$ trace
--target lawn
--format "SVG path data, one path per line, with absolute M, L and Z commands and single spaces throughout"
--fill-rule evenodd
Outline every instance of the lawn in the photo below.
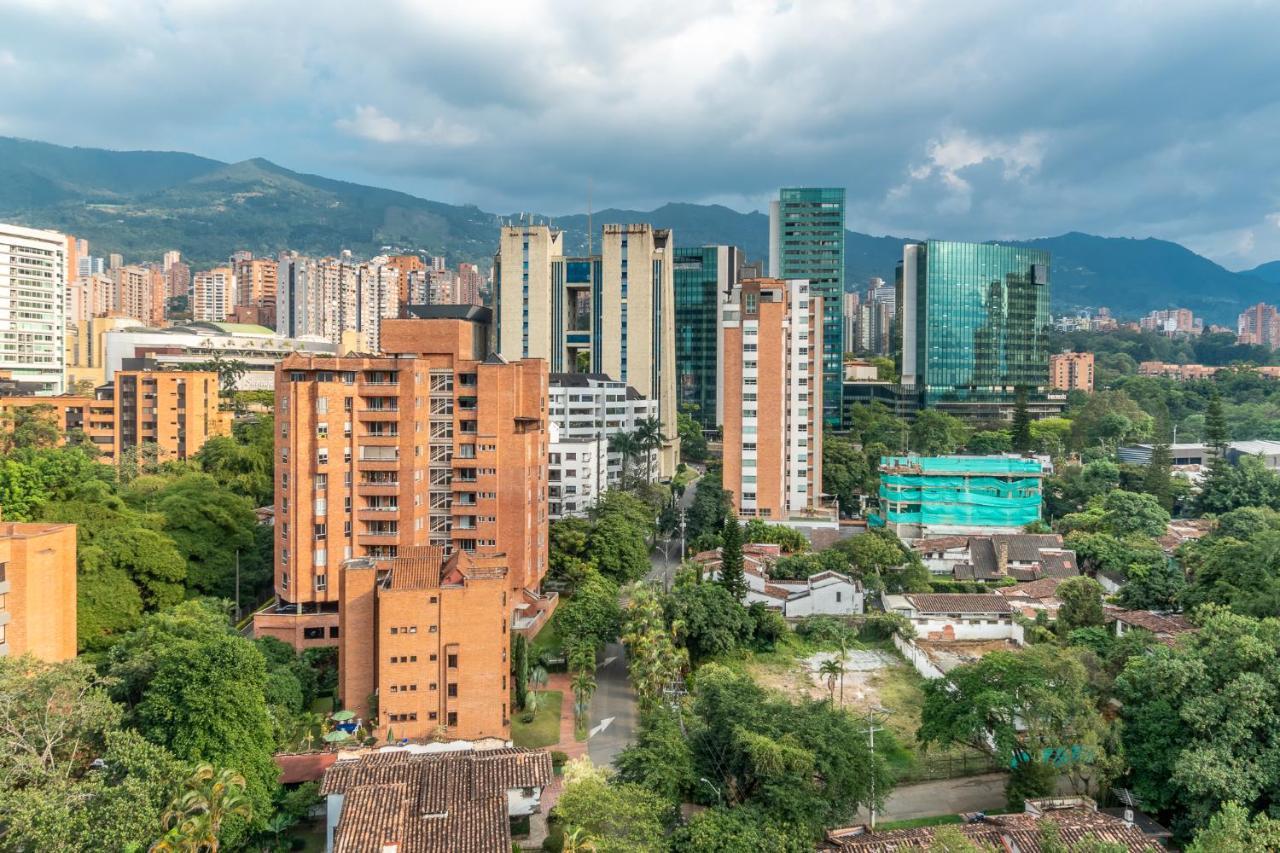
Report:
M 557 657 L 563 654 L 561 639 L 559 635 L 558 610 L 545 624 L 531 642 L 529 648 L 529 659 L 532 665 L 544 657 Z
M 524 722 L 524 711 L 515 711 L 511 724 L 512 741 L 516 747 L 537 748 L 552 746 L 559 742 L 560 734 L 560 718 L 563 697 L 561 691 L 547 690 L 549 691 L 537 691 L 539 705 L 533 720 L 528 723 Z

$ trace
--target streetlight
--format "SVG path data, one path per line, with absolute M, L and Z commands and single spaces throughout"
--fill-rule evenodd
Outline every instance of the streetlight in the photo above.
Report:
M 705 777 L 701 777 L 700 781 L 708 785 L 716 794 L 718 804 L 722 804 L 722 798 L 720 790 L 710 780 Z
M 867 727 L 864 731 L 868 734 L 871 765 L 869 808 L 869 825 L 872 832 L 875 828 L 876 817 L 875 784 L 876 757 L 875 748 L 875 732 L 883 730 L 883 726 L 878 726 L 877 723 L 884 723 L 890 713 L 890 709 L 879 706 L 875 706 L 867 711 Z M 877 714 L 882 718 L 877 720 Z

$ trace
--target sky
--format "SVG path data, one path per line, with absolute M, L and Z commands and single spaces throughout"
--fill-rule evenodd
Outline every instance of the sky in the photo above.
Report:
M 1280 3 L 1170 0 L 1089 2 L 858 0 L 648 0 L 641 2 L 312 0 L 0 0 L 0 133 L 69 145 L 186 151 L 230 162 L 260 156 L 292 169 L 382 186 L 503 214 L 526 211 L 557 215 L 613 207 L 647 210 L 669 201 L 718 202 L 739 210 L 765 209 L 778 186 L 825 185 L 848 188 L 848 227 L 865 233 L 956 239 L 1030 238 L 1072 231 L 1176 240 L 1234 270 L 1280 257 Z

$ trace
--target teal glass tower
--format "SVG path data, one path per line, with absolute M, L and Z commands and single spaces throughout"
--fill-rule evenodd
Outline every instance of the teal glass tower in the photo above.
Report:
M 727 246 L 677 247 L 674 256 L 676 390 L 678 405 L 707 430 L 715 429 L 720 422 L 718 387 L 720 351 L 718 340 L 718 306 L 737 281 L 741 254 L 739 249 Z
M 838 428 L 842 421 L 843 358 L 846 347 L 843 338 L 842 305 L 845 277 L 845 188 L 781 188 L 778 200 L 770 204 L 770 277 L 785 279 L 808 279 L 812 294 L 824 297 L 824 315 L 822 343 L 823 387 L 823 421 L 828 426 Z
M 1030 397 L 1043 399 L 1049 387 L 1050 257 L 1047 251 L 994 244 L 929 241 L 904 246 L 902 307 L 903 333 L 903 385 L 915 385 L 925 407 L 933 406 L 975 416 L 1001 416 L 1012 407 L 1018 388 L 1025 388 Z

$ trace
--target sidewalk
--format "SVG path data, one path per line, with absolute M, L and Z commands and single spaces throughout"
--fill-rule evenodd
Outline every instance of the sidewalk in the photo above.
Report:
M 550 673 L 546 689 L 562 691 L 560 727 L 560 738 L 556 745 L 549 746 L 547 750 L 564 752 L 570 761 L 587 754 L 587 741 L 576 741 L 574 733 L 573 698 L 570 675 L 566 673 Z M 554 776 L 550 785 L 543 790 L 542 797 L 543 814 L 547 813 L 556 803 L 563 787 L 562 776 Z

